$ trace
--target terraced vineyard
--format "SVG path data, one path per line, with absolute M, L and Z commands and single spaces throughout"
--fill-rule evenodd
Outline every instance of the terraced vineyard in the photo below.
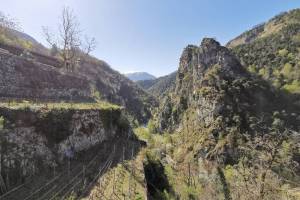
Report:
M 23 184 L 11 190 L 0 198 L 2 200 L 18 200 L 22 199 L 27 200 L 44 200 L 67 199 L 71 196 L 74 198 L 79 199 L 88 195 L 90 191 L 95 185 L 100 177 L 102 177 L 108 170 L 124 160 L 129 158 L 135 154 L 139 146 L 135 141 L 117 141 L 112 145 L 106 144 L 96 147 L 91 150 L 83 157 L 79 154 L 79 159 L 67 161 L 66 164 L 58 169 L 49 170 L 49 174 L 45 176 L 40 176 L 33 177 Z
M 84 200 L 96 200 L 100 199 L 111 200 L 117 200 L 124 199 L 128 200 L 135 199 L 145 199 L 147 195 L 147 188 L 143 170 L 143 152 L 140 152 L 134 159 L 122 162 L 122 163 L 117 165 L 116 167 L 109 170 L 105 175 L 98 179 L 97 183 L 94 188 L 91 192 L 88 198 Z

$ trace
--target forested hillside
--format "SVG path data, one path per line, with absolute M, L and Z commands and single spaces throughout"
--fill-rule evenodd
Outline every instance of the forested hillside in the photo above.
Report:
M 290 11 L 280 14 L 264 24 L 263 24 L 258 27 L 244 33 L 235 39 L 229 42 L 227 46 L 231 48 L 240 59 L 242 63 L 250 72 L 255 73 L 267 80 L 269 80 L 276 88 L 296 94 L 300 94 L 300 56 L 299 46 L 300 44 L 300 9 Z
M 174 72 L 168 75 L 164 76 L 163 76 L 153 80 L 149 80 L 139 81 L 136 83 L 139 85 L 144 89 L 154 96 L 158 98 L 160 98 L 164 96 L 172 87 L 174 87 L 175 82 L 177 73 L 178 72 Z
M 165 177 L 163 189 L 159 191 L 150 187 L 150 192 L 154 199 L 268 199 L 284 199 L 286 194 L 289 199 L 297 199 L 297 189 L 300 178 L 298 167 L 300 163 L 299 156 L 299 106 L 293 104 L 289 94 L 276 89 L 260 77 L 251 74 L 245 67 L 241 65 L 237 57 L 228 49 L 212 39 L 204 38 L 200 46 L 188 45 L 182 53 L 176 79 L 175 86 L 163 100 L 148 128 L 149 133 L 161 133 L 161 136 L 146 136 L 151 146 L 146 154 L 156 169 L 161 168 L 158 173 L 163 173 Z M 152 184 L 162 181 L 157 177 Z M 148 134 L 141 131 L 143 137 Z

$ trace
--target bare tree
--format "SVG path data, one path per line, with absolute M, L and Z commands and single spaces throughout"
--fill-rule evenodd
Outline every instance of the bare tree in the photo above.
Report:
M 285 175 L 290 174 L 290 177 L 297 176 L 296 171 L 299 166 L 293 159 L 293 155 L 297 147 L 294 138 L 293 140 L 294 135 L 293 131 L 285 128 L 282 124 L 283 122 L 278 119 L 274 120 L 272 127 L 268 127 L 261 119 L 254 119 L 254 126 L 255 132 L 254 136 L 246 135 L 247 141 L 240 150 L 241 157 L 239 164 L 234 167 L 234 168 L 238 173 L 234 175 L 233 181 L 231 183 L 232 191 L 234 191 L 234 199 L 242 199 L 246 200 L 255 199 L 259 200 L 270 199 L 281 199 L 281 194 L 279 190 L 282 184 L 286 181 L 283 176 L 280 175 L 278 169 L 281 169 L 284 165 Z
M 87 36 L 85 36 L 85 40 L 84 49 L 85 54 L 88 55 L 93 51 L 95 50 L 96 46 L 96 39 L 94 37 L 90 38 Z
M 3 29 L 10 29 L 19 30 L 21 29 L 18 22 L 14 19 L 12 18 L 0 11 L 0 27 L 1 31 Z
M 21 28 L 19 24 L 16 19 L 14 19 L 0 11 L 0 33 L 5 35 L 10 33 L 9 32 L 10 30 L 14 30 L 21 31 Z M 14 37 L 12 36 L 10 35 L 10 37 Z
M 63 61 L 63 64 L 66 69 L 72 71 L 81 53 L 85 50 L 87 55 L 96 48 L 96 42 L 94 38 L 90 39 L 86 38 L 85 44 L 82 43 L 80 26 L 77 19 L 75 15 L 71 9 L 67 7 L 63 8 L 58 29 L 58 34 L 56 35 L 51 32 L 48 27 L 43 27 L 43 31 L 47 42 L 52 46 L 56 46 L 59 50 L 59 54 Z

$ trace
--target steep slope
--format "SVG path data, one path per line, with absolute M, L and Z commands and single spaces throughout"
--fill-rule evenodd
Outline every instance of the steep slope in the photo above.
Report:
M 258 39 L 266 37 L 277 33 L 288 27 L 292 24 L 298 24 L 299 22 L 299 15 L 300 9 L 295 9 L 287 12 L 283 12 L 277 15 L 268 21 L 264 23 L 255 26 L 251 29 L 243 33 L 239 36 L 228 42 L 227 47 L 232 48 L 242 44 L 248 44 Z
M 0 43 L 1 52 L 0 53 L 1 60 L 0 71 L 0 76 L 2 76 L 0 83 L 1 98 L 7 99 L 11 98 L 20 100 L 24 99 L 34 101 L 38 100 L 49 101 L 85 101 L 106 100 L 125 107 L 127 112 L 141 123 L 145 123 L 150 118 L 150 110 L 156 103 L 154 98 L 149 95 L 121 74 L 111 69 L 109 65 L 102 61 L 92 57 L 82 56 L 80 61 L 73 72 L 68 72 L 61 68 L 62 64 L 60 60 L 34 51 L 11 45 L 4 43 Z
M 166 94 L 174 87 L 176 78 L 177 72 L 174 72 L 170 74 L 169 75 L 158 78 L 155 84 L 152 85 L 148 90 L 149 93 L 155 96 L 160 98 L 164 96 Z
M 170 74 L 153 80 L 138 81 L 137 84 L 154 96 L 159 98 L 163 97 L 166 93 L 168 93 L 171 88 L 174 87 L 175 82 L 176 78 L 177 72 L 174 72 Z
M 109 167 L 114 167 L 122 159 L 126 159 L 135 154 L 131 149 L 134 148 L 137 152 L 140 144 L 133 134 L 129 122 L 122 113 L 122 109 L 117 106 L 103 102 L 99 103 L 50 103 L 46 104 L 42 103 L 35 104 L 25 103 L 0 103 L 0 112 L 1 120 L 0 124 L 1 162 L 1 174 L 0 172 L 1 184 L 0 193 L 1 199 L 9 200 L 18 199 L 66 199 L 70 194 L 79 196 L 89 190 L 89 187 L 95 184 L 90 180 L 103 175 Z M 5 176 L 5 180 L 1 179 Z
M 237 59 L 229 50 L 224 47 L 221 47 L 219 43 L 211 39 L 204 39 L 201 44 L 200 48 L 196 46 L 188 46 L 184 51 L 180 60 L 180 66 L 177 75 L 175 88 L 166 99 L 166 105 L 164 106 L 166 112 L 162 112 L 161 115 L 165 115 L 161 121 L 161 129 L 164 129 L 164 119 L 171 120 L 165 124 L 176 125 L 182 119 L 182 114 L 189 108 L 193 107 L 197 109 L 196 112 L 198 112 L 199 118 L 203 118 L 204 121 L 213 121 L 214 117 L 226 112 L 228 115 L 232 109 L 240 110 L 242 108 L 235 108 L 231 104 L 228 109 L 226 103 L 232 104 L 235 101 L 243 102 L 244 101 L 250 101 L 244 103 L 251 107 L 251 104 L 255 104 L 260 103 L 256 107 L 258 113 L 262 108 L 266 110 L 269 104 L 268 101 L 276 99 L 270 87 L 264 91 L 259 91 L 261 86 L 268 87 L 265 83 L 254 78 L 244 69 Z M 244 93 L 238 94 L 238 90 L 236 94 L 232 91 L 227 92 L 231 86 L 237 87 L 240 89 L 245 88 L 248 84 L 251 89 L 245 89 Z M 255 80 L 257 82 L 258 88 L 254 87 Z M 239 107 L 243 105 L 234 105 Z M 243 95 L 245 92 L 245 98 Z
M 277 88 L 293 93 L 300 94 L 300 70 L 299 61 L 300 29 L 300 9 L 296 9 L 281 14 L 273 18 L 267 22 L 255 28 L 244 33 L 228 43 L 227 46 L 231 48 L 240 59 L 243 65 L 247 67 L 250 72 L 255 73 L 267 80 L 268 80 Z
M 0 98 L 6 100 L 11 100 L 15 99 L 37 101 L 93 101 L 89 83 L 87 80 L 73 74 L 61 73 L 58 68 L 18 56 L 4 52 L 0 52 Z
M 156 83 L 157 79 L 153 79 L 151 80 L 144 80 L 136 81 L 137 84 L 145 90 L 147 90 L 148 89 Z
M 138 81 L 147 80 L 151 80 L 156 79 L 156 77 L 146 72 L 131 72 L 133 73 L 128 73 L 124 74 L 126 77 L 135 82 Z
M 46 54 L 50 53 L 49 52 L 49 50 L 31 36 L 25 33 L 20 31 L 7 28 L 6 29 L 1 31 L 0 38 L 0 43 L 19 47 L 25 49 L 41 53 Z
M 156 100 L 152 96 L 148 94 L 137 85 L 116 71 L 112 69 L 109 65 L 102 61 L 95 59 L 87 59 L 83 58 L 81 63 L 76 69 L 75 73 L 86 78 L 92 85 L 94 91 L 98 91 L 97 95 L 100 99 L 104 99 L 113 103 L 124 106 L 128 113 L 135 117 L 140 123 L 146 123 L 151 115 L 150 111 L 153 106 L 156 106 Z
M 175 87 L 164 100 L 154 119 L 156 125 L 153 129 L 165 134 L 165 139 L 160 139 L 160 150 L 156 150 L 155 142 L 152 154 L 156 155 L 164 165 L 170 182 L 175 192 L 170 192 L 175 198 L 210 199 L 284 199 L 279 192 L 273 192 L 284 185 L 287 179 L 299 184 L 300 170 L 292 170 L 294 164 L 299 165 L 299 147 L 297 143 L 299 136 L 300 108 L 290 103 L 288 97 L 276 90 L 265 81 L 258 77 L 251 75 L 241 64 L 231 51 L 212 39 L 204 38 L 200 47 L 190 45 L 183 50 L 177 75 Z M 284 146 L 287 142 L 291 148 L 284 153 Z M 173 133 L 169 136 L 166 132 Z
M 68 199 L 74 197 L 79 198 L 87 195 L 95 184 L 94 179 L 99 178 L 109 170 L 125 159 L 132 159 L 139 150 L 141 144 L 133 134 L 130 122 L 146 123 L 150 116 L 150 110 L 156 103 L 155 99 L 127 78 L 110 68 L 108 64 L 95 58 L 82 55 L 72 72 L 63 69 L 61 60 L 47 55 L 42 52 L 36 52 L 34 48 L 20 45 L 13 45 L 5 42 L 0 44 L 0 126 L 0 199 Z M 33 40 L 22 35 L 18 35 L 19 39 L 13 41 Z M 106 103 L 113 102 L 119 106 Z

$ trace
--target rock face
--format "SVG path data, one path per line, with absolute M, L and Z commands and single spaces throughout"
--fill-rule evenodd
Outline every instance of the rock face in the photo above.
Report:
M 290 111 L 287 101 L 283 100 L 281 95 L 276 91 L 266 82 L 255 76 L 251 76 L 240 63 L 238 59 L 227 49 L 212 39 L 207 38 L 202 41 L 200 47 L 192 46 L 187 47 L 182 54 L 180 61 L 180 65 L 174 90 L 165 98 L 157 114 L 156 128 L 162 132 L 178 132 L 191 135 L 196 134 L 202 134 L 201 138 L 202 142 L 197 150 L 199 153 L 199 159 L 217 160 L 223 164 L 233 163 L 237 161 L 239 156 L 239 147 L 235 146 L 235 141 L 236 135 L 250 134 L 255 134 L 256 129 L 252 129 L 253 124 L 259 123 L 254 120 L 260 119 L 263 115 L 263 122 L 267 128 L 272 126 L 272 121 L 279 115 L 281 120 L 285 121 L 284 126 L 299 131 L 299 116 L 291 113 L 300 113 L 299 107 L 294 107 Z M 280 113 L 282 110 L 282 114 L 275 114 L 273 113 Z
M 229 124 L 236 124 L 235 120 L 238 119 L 241 123 L 241 128 L 248 129 L 249 125 L 246 121 L 252 116 L 258 116 L 262 113 L 267 116 L 271 116 L 273 110 L 276 108 L 280 109 L 281 101 L 276 92 L 264 81 L 256 77 L 250 75 L 240 63 L 238 59 L 227 49 L 214 40 L 209 38 L 204 38 L 199 48 L 191 45 L 185 48 L 180 59 L 180 65 L 179 67 L 174 90 L 165 99 L 158 114 L 158 129 L 162 131 L 167 130 L 172 131 L 182 127 L 182 121 L 190 121 L 191 118 L 195 118 L 197 126 L 209 127 L 215 125 L 216 121 L 220 120 Z
M 194 100 L 190 94 L 194 94 L 199 88 L 208 84 L 204 82 L 205 75 L 212 69 L 219 68 L 222 75 L 224 79 L 230 79 L 239 78 L 243 76 L 247 77 L 247 74 L 235 56 L 233 56 L 229 50 L 224 47 L 220 46 L 218 42 L 214 40 L 209 38 L 204 38 L 200 46 L 201 47 L 192 46 L 188 46 L 184 51 L 180 59 L 180 65 L 176 82 L 175 95 L 178 96 L 186 96 L 186 103 L 189 104 L 189 102 Z
M 15 176 L 11 177 L 10 184 L 12 185 L 22 178 L 41 172 L 45 169 L 61 165 L 66 158 L 73 158 L 76 154 L 90 149 L 105 142 L 113 141 L 117 139 L 122 140 L 134 139 L 133 134 L 128 123 L 122 115 L 120 109 L 106 110 L 56 110 L 39 110 L 35 111 L 27 109 L 13 110 L 5 108 L 1 108 L 0 113 L 4 118 L 5 123 L 4 128 L 1 132 L 0 140 L 1 144 L 1 165 L 2 173 L 6 173 L 9 168 L 10 173 L 22 171 L 22 173 Z

